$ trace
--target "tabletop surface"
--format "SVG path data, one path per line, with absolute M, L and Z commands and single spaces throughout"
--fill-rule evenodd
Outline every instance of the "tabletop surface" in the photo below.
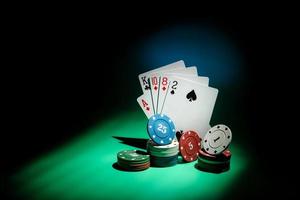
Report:
M 171 167 L 161 168 L 151 167 L 145 171 L 135 172 L 129 172 L 119 169 L 116 164 L 117 156 L 118 151 L 136 149 L 145 150 L 145 143 L 148 139 L 146 128 L 147 118 L 140 112 L 123 112 L 82 133 L 81 135 L 55 150 L 30 163 L 14 175 L 11 179 L 14 189 L 16 195 L 21 198 L 48 199 L 158 199 L 182 199 L 221 198 L 234 190 L 235 181 L 241 177 L 246 170 L 248 162 L 246 152 L 239 146 L 235 145 L 234 139 L 230 147 L 232 154 L 230 171 L 216 174 L 199 171 L 194 167 L 196 162 L 188 163 L 180 163 Z

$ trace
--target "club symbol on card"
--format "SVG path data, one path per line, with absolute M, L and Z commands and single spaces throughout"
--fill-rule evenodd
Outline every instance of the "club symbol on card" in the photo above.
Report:
M 144 89 L 147 90 L 151 89 L 150 88 L 150 86 L 149 85 L 145 85 Z
M 172 89 L 170 93 L 173 95 L 175 94 L 175 91 L 173 90 Z
M 196 100 L 197 98 L 196 94 L 194 90 L 193 90 L 189 92 L 186 96 L 187 99 L 191 102 Z

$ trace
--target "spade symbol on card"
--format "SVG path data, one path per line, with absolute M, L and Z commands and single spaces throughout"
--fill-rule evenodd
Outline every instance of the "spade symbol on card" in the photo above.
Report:
M 170 93 L 173 95 L 175 94 L 175 90 L 177 89 L 178 82 L 176 80 L 172 82 L 172 86 L 171 87 L 172 89 Z
M 197 98 L 196 94 L 194 90 L 193 90 L 189 92 L 186 96 L 187 99 L 191 102 L 196 100 Z

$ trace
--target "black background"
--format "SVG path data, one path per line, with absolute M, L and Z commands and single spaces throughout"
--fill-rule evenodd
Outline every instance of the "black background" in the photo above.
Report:
M 283 17 L 277 13 L 258 12 L 250 14 L 242 12 L 231 16 L 221 14 L 200 16 L 195 12 L 186 12 L 174 15 L 168 15 L 163 12 L 154 13 L 150 12 L 134 14 L 130 16 L 125 13 L 98 14 L 100 11 L 92 14 L 84 12 L 68 13 L 31 14 L 31 13 L 15 18 L 11 16 L 8 24 L 7 39 L 5 71 L 3 75 L 5 120 L 2 130 L 2 146 L 3 188 L 12 194 L 13 190 L 6 185 L 6 179 L 24 165 L 40 155 L 57 147 L 76 135 L 89 126 L 116 113 L 120 110 L 138 109 L 136 105 L 136 98 L 140 91 L 130 86 L 138 84 L 136 78 L 139 64 L 132 53 L 131 46 L 148 35 L 157 32 L 163 27 L 181 22 L 208 23 L 221 29 L 239 45 L 246 62 L 245 69 L 247 73 L 244 90 L 240 91 L 245 98 L 243 103 L 249 125 L 249 133 L 257 136 L 254 141 L 249 141 L 250 150 L 257 159 L 252 163 L 253 171 L 241 178 L 241 182 L 237 183 L 236 192 L 229 198 L 272 194 L 275 191 L 289 195 L 295 194 L 294 186 L 290 174 L 296 168 L 292 161 L 295 146 L 291 145 L 293 141 L 292 116 L 287 112 L 293 109 L 293 105 L 296 101 L 292 90 L 294 79 L 291 79 L 293 66 L 290 62 L 292 55 L 290 46 L 293 34 L 290 27 L 293 19 L 287 16 Z

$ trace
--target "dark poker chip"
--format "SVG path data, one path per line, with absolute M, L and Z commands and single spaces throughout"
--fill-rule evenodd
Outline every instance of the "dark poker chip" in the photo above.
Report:
M 214 163 L 213 164 L 211 160 L 209 164 L 207 161 L 203 161 L 203 160 L 198 158 L 198 163 L 194 166 L 198 169 L 205 172 L 218 173 L 220 173 L 228 171 L 230 168 L 230 161 L 224 162 Z
M 178 162 L 178 157 L 176 154 L 175 156 L 165 157 L 150 156 L 150 160 L 151 166 L 156 167 L 168 167 L 176 165 Z
M 228 149 L 224 151 L 220 154 L 216 155 L 211 155 L 207 153 L 202 149 L 200 149 L 198 157 L 199 157 L 206 160 L 217 161 L 227 161 L 231 159 L 231 153 L 229 149 L 228 151 Z
M 150 167 L 150 156 L 145 153 L 145 152 L 137 150 L 126 150 L 118 152 L 117 157 L 117 164 L 123 169 L 129 171 L 139 171 L 147 169 Z
M 118 152 L 117 157 L 118 159 L 123 160 L 127 162 L 143 162 L 147 160 L 149 160 L 149 155 L 145 154 L 147 153 L 142 151 L 136 150 L 126 150 Z
M 199 157 L 198 156 L 198 161 L 200 161 L 204 163 L 215 165 L 218 165 L 230 162 L 230 160 L 222 161 L 213 160 L 209 160 Z
M 146 163 L 142 165 L 130 165 L 120 162 L 118 162 L 118 165 L 123 169 L 129 171 L 140 171 L 148 169 L 150 166 L 150 162 Z

